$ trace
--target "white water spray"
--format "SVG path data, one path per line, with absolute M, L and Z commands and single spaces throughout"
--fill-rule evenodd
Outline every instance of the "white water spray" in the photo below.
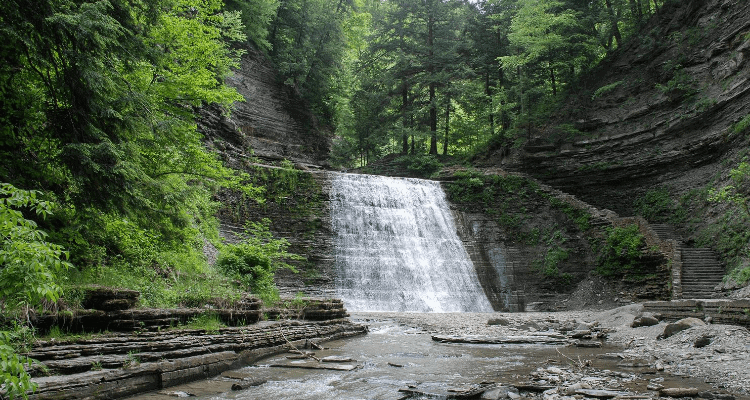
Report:
M 331 195 L 333 228 L 335 235 L 336 290 L 350 311 L 448 312 L 493 312 L 492 307 L 484 294 L 469 256 L 457 234 L 455 224 L 443 191 L 438 182 L 423 180 L 352 174 L 334 174 Z

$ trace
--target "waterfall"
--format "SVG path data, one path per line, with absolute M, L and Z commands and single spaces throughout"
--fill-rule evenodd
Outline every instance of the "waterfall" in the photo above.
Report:
M 483 291 L 469 256 L 457 234 L 454 221 L 440 184 L 434 181 L 353 174 L 333 174 L 331 197 L 332 222 L 335 238 L 336 291 L 350 311 L 474 312 L 491 312 L 492 308 Z

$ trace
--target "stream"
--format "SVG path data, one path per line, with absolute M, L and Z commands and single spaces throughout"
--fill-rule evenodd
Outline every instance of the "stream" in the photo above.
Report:
M 662 384 L 711 390 L 710 386 L 700 380 L 664 375 L 643 369 L 618 366 L 620 360 L 611 353 L 617 353 L 622 349 L 606 346 L 593 349 L 580 349 L 573 347 L 521 345 L 451 344 L 432 341 L 430 332 L 370 313 L 354 313 L 351 318 L 356 322 L 369 325 L 370 333 L 365 336 L 323 343 L 326 349 L 314 351 L 316 357 L 336 356 L 356 360 L 351 362 L 319 363 L 313 361 L 288 359 L 289 354 L 281 354 L 264 359 L 251 366 L 226 372 L 216 378 L 191 383 L 137 396 L 130 399 L 167 399 L 190 395 L 200 399 L 399 399 L 406 396 L 398 390 L 408 388 L 435 395 L 428 397 L 415 396 L 410 398 L 445 398 L 451 389 L 463 389 L 482 382 L 512 383 L 528 380 L 529 374 L 541 367 L 575 368 L 578 362 L 589 360 L 593 368 L 604 372 L 591 379 L 607 379 L 624 389 L 644 393 L 649 381 L 657 380 Z M 266 382 L 259 385 L 236 391 L 230 389 L 238 380 L 247 378 Z M 305 365 L 358 366 L 351 370 L 331 370 L 298 368 Z M 295 367 L 279 367 L 286 364 Z

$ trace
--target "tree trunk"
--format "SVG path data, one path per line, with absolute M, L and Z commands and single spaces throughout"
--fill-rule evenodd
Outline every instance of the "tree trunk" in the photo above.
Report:
M 618 23 L 617 16 L 612 5 L 611 0 L 605 0 L 606 5 L 608 10 L 612 27 L 612 33 L 614 36 L 617 43 L 617 48 L 621 47 L 622 43 L 622 38 L 619 29 Z
M 448 98 L 445 113 L 445 133 L 443 147 L 443 154 L 444 156 L 448 154 L 449 133 L 450 129 L 450 109 L 451 105 L 450 102 L 450 98 Z
M 557 91 L 556 86 L 556 82 L 554 69 L 555 68 L 550 65 L 550 72 L 551 86 L 553 94 L 553 96 L 556 96 Z
M 434 43 L 434 19 L 431 14 L 428 20 L 428 41 L 427 45 L 429 50 L 428 55 L 429 88 L 429 92 L 430 110 L 429 108 L 430 130 L 431 133 L 429 154 L 437 154 L 437 119 L 436 96 L 436 89 L 434 59 L 434 51 L 433 47 Z
M 408 152 L 408 136 L 407 132 L 408 124 L 408 114 L 407 110 L 408 104 L 408 84 L 405 78 L 403 78 L 402 93 L 402 125 L 403 129 L 402 138 L 402 154 L 406 155 Z
M 493 134 L 494 132 L 494 115 L 492 95 L 492 91 L 490 79 L 490 73 L 489 68 L 486 72 L 485 87 L 485 93 L 488 99 L 489 107 L 489 115 L 490 133 Z
M 430 147 L 429 154 L 437 154 L 437 120 L 436 95 L 436 85 L 434 82 L 430 82 L 429 86 L 430 108 L 429 114 L 430 122 Z

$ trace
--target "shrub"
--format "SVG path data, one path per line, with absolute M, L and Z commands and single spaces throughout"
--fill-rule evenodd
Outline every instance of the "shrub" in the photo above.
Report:
M 284 261 L 291 260 L 303 260 L 300 256 L 287 252 L 289 244 L 286 239 L 275 239 L 267 226 L 271 223 L 267 218 L 260 222 L 250 222 L 246 228 L 241 242 L 222 246 L 216 264 L 224 273 L 239 281 L 253 293 L 257 295 L 267 303 L 278 300 L 278 291 L 273 280 L 275 272 L 281 268 L 287 269 L 297 272 L 295 268 Z
M 617 276 L 622 275 L 636 268 L 639 259 L 645 244 L 645 240 L 637 225 L 630 225 L 626 227 L 621 227 L 609 228 L 607 231 L 607 237 L 601 253 L 597 272 L 604 276 Z
M 616 82 L 603 86 L 599 88 L 594 92 L 592 96 L 592 100 L 595 100 L 600 97 L 612 91 L 624 82 L 622 81 L 616 81 Z

